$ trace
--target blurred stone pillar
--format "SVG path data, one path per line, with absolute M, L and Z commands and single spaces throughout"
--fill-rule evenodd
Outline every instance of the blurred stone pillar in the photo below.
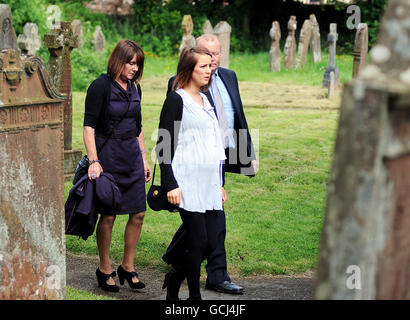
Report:
M 225 21 L 220 21 L 214 28 L 214 35 L 217 36 L 220 42 L 221 46 L 221 61 L 220 66 L 224 68 L 229 68 L 230 52 L 230 43 L 231 31 L 232 29 L 230 25 Z

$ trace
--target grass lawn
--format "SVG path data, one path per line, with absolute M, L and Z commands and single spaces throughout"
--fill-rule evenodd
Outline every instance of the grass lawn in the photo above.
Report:
M 267 54 L 258 54 L 254 56 L 232 54 L 230 67 L 236 71 L 239 79 L 247 120 L 259 152 L 259 171 L 256 177 L 251 179 L 243 176 L 228 174 L 225 182 L 229 200 L 226 204 L 227 224 L 226 248 L 229 272 L 242 275 L 261 274 L 288 274 L 304 272 L 313 269 L 316 264 L 327 191 L 327 184 L 334 144 L 338 114 L 338 100 L 332 102 L 325 98 L 325 90 L 320 88 L 327 57 L 323 57 L 323 63 L 316 65 L 310 62 L 302 70 L 284 70 L 278 73 L 269 73 L 269 58 Z M 153 149 L 156 137 L 153 133 L 158 125 L 159 115 L 165 96 L 168 78 L 175 72 L 176 58 L 160 58 L 147 56 L 143 85 L 142 105 L 143 125 L 148 152 Z M 151 265 L 166 271 L 167 265 L 160 259 L 181 221 L 178 214 L 166 212 L 153 212 L 148 208 L 135 260 L 137 270 L 144 266 Z M 73 92 L 73 148 L 83 150 L 82 127 L 85 92 Z M 110 253 L 113 260 L 121 261 L 123 248 L 123 234 L 127 217 L 119 216 L 115 223 Z M 76 237 L 68 236 L 66 242 L 68 251 L 96 255 L 97 251 L 95 236 L 90 237 L 86 242 Z M 297 90 L 305 85 L 305 90 L 298 97 L 300 102 L 296 105 L 278 107 L 269 103 L 280 98 L 283 91 L 279 84 L 288 88 L 288 100 L 297 95 Z M 345 56 L 337 58 L 342 82 L 351 79 L 352 57 Z M 246 90 L 248 81 L 256 88 L 252 91 Z M 66 197 L 72 184 L 66 182 Z M 254 99 L 257 94 L 264 98 L 259 101 Z M 319 94 L 310 92 L 320 90 Z

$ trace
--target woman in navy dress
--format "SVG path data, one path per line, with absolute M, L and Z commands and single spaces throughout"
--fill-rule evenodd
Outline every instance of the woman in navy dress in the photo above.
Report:
M 144 138 L 141 121 L 141 90 L 138 83 L 142 77 L 144 62 L 144 53 L 138 44 L 130 40 L 121 40 L 111 54 L 108 62 L 107 73 L 99 76 L 88 88 L 85 105 L 84 124 L 84 141 L 90 163 L 88 173 L 89 179 L 98 179 L 102 171 L 112 174 L 122 194 L 121 206 L 117 208 L 99 208 L 100 217 L 97 227 L 96 235 L 100 261 L 100 265 L 96 272 L 99 287 L 107 291 L 118 292 L 119 289 L 114 280 L 116 273 L 112 272 L 109 253 L 112 231 L 116 215 L 121 214 L 128 214 L 129 218 L 125 229 L 124 238 L 125 242 L 123 260 L 117 270 L 119 279 L 122 285 L 126 279 L 131 288 L 140 289 L 146 285 L 138 279 L 138 275 L 134 269 L 134 260 L 135 252 L 139 239 L 146 209 L 145 183 L 151 179 L 152 174 L 147 159 Z

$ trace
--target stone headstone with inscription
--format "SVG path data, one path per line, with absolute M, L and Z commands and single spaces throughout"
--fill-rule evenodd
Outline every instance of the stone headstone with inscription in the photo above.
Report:
M 14 49 L 6 49 L 0 52 L 0 217 L 0 300 L 17 300 L 64 299 L 66 286 L 64 198 L 63 163 L 63 107 L 62 102 L 65 97 L 56 91 L 45 64 L 38 56 L 22 56 Z
M 353 70 L 353 78 L 357 77 L 363 70 L 365 66 L 366 62 L 367 55 L 368 49 L 368 29 L 367 24 L 361 22 L 358 26 L 355 38 L 353 57 L 354 57 Z
M 314 63 L 322 62 L 321 61 L 321 47 L 320 34 L 320 30 L 318 22 L 315 15 L 311 13 L 310 17 L 310 20 L 312 28 L 312 34 L 310 44 L 310 48 L 311 54 L 313 58 Z
M 270 30 L 269 34 L 272 40 L 271 48 L 270 49 L 270 71 L 274 72 L 276 71 L 280 71 L 281 54 L 280 47 L 280 41 L 281 37 L 280 26 L 278 21 L 274 21 Z
M 288 36 L 287 36 L 284 48 L 284 66 L 286 69 L 290 69 L 294 67 L 295 63 L 296 49 L 296 45 L 295 32 L 297 28 L 297 23 L 296 16 L 290 16 L 290 18 L 288 22 Z
M 64 167 L 66 179 L 70 179 L 74 174 L 76 166 L 82 155 L 81 151 L 77 150 L 72 150 L 72 81 L 71 58 L 71 53 L 73 49 L 78 47 L 78 38 L 74 36 L 71 27 L 71 23 L 62 21 L 55 25 L 55 27 L 51 29 L 49 33 L 44 36 L 44 46 L 49 49 L 50 55 L 49 62 L 48 62 L 50 71 L 56 87 L 59 91 L 67 95 L 67 97 L 64 102 Z
M 214 30 L 210 21 L 208 20 L 207 19 L 203 27 L 203 34 L 213 34 L 214 32 Z
M 302 26 L 300 33 L 298 51 L 296 59 L 296 67 L 299 68 L 303 66 L 306 62 L 309 45 L 311 41 L 312 31 L 312 26 L 310 20 L 305 20 Z
M 221 59 L 220 66 L 225 68 L 229 68 L 230 54 L 230 40 L 232 28 L 231 27 L 226 21 L 220 21 L 214 28 L 214 34 L 218 39 L 221 45 Z
M 408 18 L 410 14 L 410 3 L 406 0 L 393 0 L 388 2 L 384 16 L 381 22 L 377 41 L 370 52 L 371 61 L 359 76 L 344 85 L 336 142 L 331 172 L 314 289 L 314 298 L 319 299 L 395 299 L 406 300 L 410 299 L 410 196 L 410 66 L 409 62 L 410 42 L 410 31 L 408 25 Z M 399 35 L 393 30 L 403 30 Z
M 181 53 L 184 48 L 187 47 L 193 47 L 196 45 L 196 41 L 193 35 L 192 34 L 194 26 L 193 23 L 192 19 L 190 15 L 184 15 L 181 26 L 182 26 L 183 35 L 180 47 L 179 48 L 179 53 Z
M 330 83 L 330 72 L 334 72 L 335 78 L 335 85 L 338 86 L 339 82 L 339 71 L 335 64 L 336 60 L 336 43 L 338 39 L 337 28 L 337 24 L 335 23 L 331 23 L 330 26 L 330 33 L 328 34 L 329 52 L 329 65 L 326 67 L 322 84 L 323 84 L 323 87 L 328 87 Z
M 0 51 L 4 49 L 18 49 L 16 35 L 13 26 L 12 20 L 12 16 L 10 8 L 7 4 L 0 4 L 0 25 L 1 29 L 0 36 Z
M 26 23 L 24 26 L 23 30 L 23 34 L 19 35 L 17 39 L 17 42 L 22 54 L 29 55 L 36 55 L 36 53 L 41 47 L 41 42 L 42 42 L 40 37 L 38 34 L 38 26 L 34 23 Z
M 94 31 L 93 38 L 93 46 L 95 51 L 98 52 L 103 51 L 105 46 L 105 37 L 102 31 L 101 26 L 96 26 L 95 33 Z

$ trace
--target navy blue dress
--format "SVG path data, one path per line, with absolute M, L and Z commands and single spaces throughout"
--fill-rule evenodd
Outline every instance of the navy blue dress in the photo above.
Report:
M 142 156 L 137 138 L 137 116 L 141 110 L 141 100 L 139 95 L 135 86 L 129 83 L 126 91 L 117 83 L 113 81 L 111 89 L 110 101 L 108 109 L 109 123 L 111 127 L 116 126 L 115 130 L 98 155 L 103 171 L 112 174 L 121 192 L 122 196 L 121 206 L 115 210 L 106 208 L 100 208 L 100 214 L 124 214 L 137 213 L 146 211 L 145 176 Z M 96 134 L 95 138 L 97 150 L 105 141 L 107 137 Z M 125 113 L 127 113 L 120 123 L 116 125 Z

